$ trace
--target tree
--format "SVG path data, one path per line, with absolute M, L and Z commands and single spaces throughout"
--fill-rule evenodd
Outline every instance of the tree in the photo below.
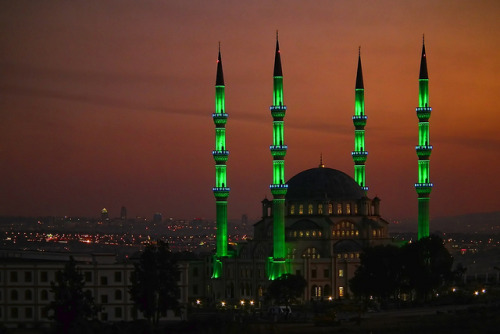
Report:
M 401 252 L 398 247 L 390 245 L 372 247 L 365 250 L 360 257 L 361 264 L 357 269 L 354 276 L 349 282 L 351 291 L 357 296 L 361 296 L 367 299 L 371 296 L 378 298 L 380 302 L 384 302 L 391 298 L 396 298 L 400 288 L 402 271 L 401 273 Z
M 141 255 L 138 263 L 134 264 L 135 268 L 131 276 L 131 281 L 132 285 L 129 291 L 135 306 L 154 327 L 157 327 L 160 318 L 165 317 L 168 309 L 174 310 L 178 310 L 179 306 L 178 298 L 180 291 L 177 282 L 179 271 L 176 260 L 169 249 L 168 244 L 159 240 L 156 244 L 151 244 L 147 246 Z
M 357 296 L 365 297 L 374 296 L 382 302 L 392 298 L 397 299 L 400 292 L 404 292 L 424 300 L 428 299 L 434 291 L 454 279 L 454 275 L 452 271 L 453 258 L 444 246 L 443 240 L 435 235 L 406 245 L 400 248 L 390 245 L 367 248 L 360 258 L 361 262 L 353 277 L 349 282 L 351 290 Z
M 54 293 L 54 300 L 49 304 L 48 309 L 53 311 L 53 319 L 55 320 L 57 333 L 80 333 L 85 331 L 86 325 L 89 318 L 95 317 L 100 308 L 95 303 L 90 291 L 83 291 L 85 284 L 83 274 L 76 269 L 76 261 L 70 256 L 70 261 L 66 263 L 64 269 L 56 273 L 56 281 L 51 283 L 51 292 Z
M 301 296 L 307 284 L 306 280 L 300 275 L 285 274 L 272 281 L 268 289 L 268 294 L 276 303 L 288 306 Z
M 442 239 L 437 236 L 433 235 L 429 237 L 421 239 L 419 241 L 405 245 L 402 250 L 405 261 L 403 269 L 403 275 L 408 283 L 408 288 L 416 293 L 417 298 L 427 300 L 436 289 L 453 280 L 454 273 L 452 272 L 453 258 L 445 247 Z

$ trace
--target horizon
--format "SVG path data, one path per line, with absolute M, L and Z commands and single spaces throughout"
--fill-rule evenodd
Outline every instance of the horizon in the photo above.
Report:
M 499 181 L 495 167 L 500 161 L 495 93 L 500 87 L 495 75 L 500 72 L 500 46 L 493 42 L 500 25 L 496 15 L 500 9 L 498 1 L 430 1 L 328 2 L 305 3 L 294 1 L 241 3 L 164 1 L 139 3 L 127 0 L 111 0 L 103 3 L 31 2 L 0 3 L 0 38 L 4 51 L 0 56 L 0 143 L 2 194 L 0 216 L 97 216 L 104 207 L 117 216 L 124 205 L 131 216 L 151 217 L 157 211 L 168 217 L 215 217 L 213 148 L 215 137 L 211 115 L 214 110 L 216 62 L 219 40 L 226 84 L 227 144 L 230 153 L 227 165 L 229 186 L 228 217 L 240 217 L 246 213 L 250 220 L 260 216 L 262 198 L 271 198 L 272 165 L 269 147 L 272 141 L 272 119 L 268 108 L 272 103 L 272 75 L 276 32 L 278 28 L 284 78 L 284 101 L 288 108 L 285 121 L 286 179 L 306 169 L 318 166 L 322 154 L 324 164 L 353 176 L 354 127 L 351 118 L 354 113 L 354 91 L 358 51 L 361 44 L 367 122 L 366 133 L 368 197 L 381 197 L 381 214 L 387 221 L 416 219 L 417 213 L 417 164 L 418 120 L 414 109 L 418 106 L 418 77 L 423 33 L 425 37 L 430 91 L 430 143 L 435 148 L 430 158 L 431 181 L 434 185 L 430 201 L 430 221 L 443 217 L 497 211 Z

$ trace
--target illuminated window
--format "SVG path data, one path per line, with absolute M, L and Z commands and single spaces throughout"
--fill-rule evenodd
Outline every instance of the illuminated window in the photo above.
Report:
M 309 237 L 310 235 L 310 231 L 306 231 L 305 235 L 306 233 L 306 237 Z
M 339 289 L 339 297 L 343 297 L 344 295 L 344 287 L 340 286 Z
M 301 205 L 303 204 L 299 205 L 299 215 L 302 215 L 303 213 L 303 205 Z
M 376 230 L 373 230 L 373 236 L 376 237 Z
M 356 204 L 354 204 L 354 214 L 358 214 L 358 205 Z
M 291 215 L 294 215 L 295 213 L 295 205 L 291 205 L 290 212 Z
M 351 208 L 349 203 L 347 203 L 346 206 L 346 214 L 349 215 L 351 214 Z
M 313 206 L 314 205 L 310 204 L 308 206 L 308 214 L 311 215 L 313 214 Z
M 323 214 L 323 204 L 318 204 L 318 214 Z
M 357 236 L 359 236 L 359 232 L 357 229 L 355 232 L 356 237 Z
M 330 202 L 330 204 L 328 204 L 328 214 L 331 214 L 329 215 L 333 214 L 333 206 Z
M 316 231 L 312 231 L 312 236 L 315 237 L 316 237 Z
M 344 277 L 344 270 L 343 269 L 339 269 L 338 274 L 339 277 Z
M 343 238 L 345 235 L 345 231 L 342 231 L 341 234 Z
M 293 237 L 297 237 L 297 231 L 294 231 L 293 233 Z
M 300 231 L 299 234 L 300 237 L 303 237 L 304 235 L 303 231 Z
M 338 215 L 342 214 L 342 206 L 339 202 L 337 205 L 337 214 L 340 214 Z

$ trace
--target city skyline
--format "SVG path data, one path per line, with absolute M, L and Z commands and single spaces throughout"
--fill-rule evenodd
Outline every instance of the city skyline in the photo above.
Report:
M 417 197 L 413 185 L 419 180 L 415 147 L 418 143 L 418 80 L 423 33 L 425 37 L 430 87 L 432 158 L 430 162 L 434 187 L 431 197 L 430 217 L 497 210 L 499 180 L 496 176 L 500 139 L 494 124 L 500 120 L 493 100 L 500 87 L 495 78 L 500 69 L 498 2 L 441 1 L 315 2 L 284 1 L 243 3 L 162 1 L 138 3 L 112 0 L 101 3 L 31 2 L 0 3 L 0 41 L 3 51 L 0 55 L 0 167 L 3 199 L 0 205 L 0 215 L 42 215 L 97 216 L 104 206 L 117 218 L 123 205 L 131 216 L 149 216 L 158 211 L 166 217 L 215 217 L 212 192 L 214 168 L 212 153 L 214 142 L 213 124 L 215 68 L 220 40 L 224 66 L 227 123 L 228 181 L 232 193 L 228 201 L 228 218 L 246 215 L 254 219 L 260 215 L 260 201 L 266 196 L 271 200 L 272 164 L 268 146 L 272 139 L 272 121 L 268 106 L 272 104 L 275 31 L 279 29 L 286 105 L 287 180 L 300 171 L 318 166 L 322 154 L 324 166 L 340 170 L 352 176 L 354 93 L 359 48 L 361 44 L 367 122 L 366 131 L 366 182 L 370 187 L 368 195 L 381 197 L 381 213 L 389 219 L 417 218 Z

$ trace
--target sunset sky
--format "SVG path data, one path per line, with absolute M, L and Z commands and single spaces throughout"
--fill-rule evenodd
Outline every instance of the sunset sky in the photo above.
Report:
M 286 179 L 303 170 L 318 166 L 321 152 L 325 165 L 353 175 L 352 151 L 354 144 L 354 89 L 358 50 L 361 45 L 365 92 L 367 166 L 366 177 L 370 197 L 381 197 L 381 214 L 388 220 L 417 217 L 417 196 L 413 186 L 417 179 L 417 130 L 418 76 L 423 33 L 425 37 L 430 83 L 430 142 L 434 147 L 430 162 L 433 188 L 430 205 L 431 217 L 499 210 L 500 122 L 500 1 L 423 0 L 349 1 L 143 1 L 121 0 L 93 1 L 15 1 L 0 1 L 0 215 L 64 215 L 97 216 L 105 206 L 112 217 L 119 216 L 121 206 L 127 206 L 129 216 L 151 217 L 157 211 L 169 218 L 215 217 L 214 182 L 214 126 L 211 115 L 214 110 L 216 59 L 220 40 L 226 88 L 228 166 L 229 218 L 239 218 L 246 213 L 253 223 L 260 215 L 260 201 L 266 196 L 271 199 L 272 161 L 269 146 L 272 142 L 272 120 L 270 112 L 276 29 L 279 33 L 284 79 L 284 100 L 288 108 L 285 120 Z

